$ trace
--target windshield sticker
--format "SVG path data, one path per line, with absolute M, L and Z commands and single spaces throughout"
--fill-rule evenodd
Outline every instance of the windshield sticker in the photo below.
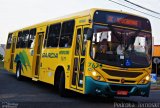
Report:
M 130 59 L 126 59 L 125 64 L 127 66 L 131 66 L 132 63 Z
M 124 59 L 124 55 L 120 55 L 120 59 Z

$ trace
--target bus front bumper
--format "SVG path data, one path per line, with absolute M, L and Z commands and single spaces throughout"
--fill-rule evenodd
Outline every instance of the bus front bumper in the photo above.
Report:
M 86 83 L 85 90 L 85 94 L 100 95 L 104 95 L 114 97 L 112 96 L 142 96 L 147 97 L 149 96 L 150 88 L 151 83 L 150 82 L 146 84 L 138 84 L 140 85 L 132 84 L 116 84 L 104 82 L 97 81 L 88 76 L 87 76 L 85 81 Z M 125 94 L 120 95 L 116 92 L 119 91 L 126 91 L 128 92 L 127 95 L 126 94 L 124 95 Z

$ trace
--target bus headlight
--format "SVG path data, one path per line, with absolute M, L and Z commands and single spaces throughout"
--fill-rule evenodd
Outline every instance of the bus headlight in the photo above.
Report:
M 105 81 L 105 79 L 101 76 L 103 75 L 101 75 L 97 72 L 96 71 L 92 71 L 91 73 L 91 77 L 95 80 L 101 81 Z
M 97 74 L 97 72 L 93 71 L 92 74 L 94 76 L 98 75 Z
M 151 77 L 148 75 L 144 77 L 140 82 L 140 84 L 145 84 L 149 82 Z
M 148 81 L 150 80 L 150 76 L 148 75 L 144 78 Z

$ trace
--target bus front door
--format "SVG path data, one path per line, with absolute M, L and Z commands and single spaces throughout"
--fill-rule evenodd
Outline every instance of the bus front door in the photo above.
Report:
M 87 32 L 89 26 L 78 26 L 76 29 L 77 32 L 76 37 L 75 55 L 74 56 L 74 64 L 73 68 L 72 77 L 71 87 L 78 90 L 83 91 L 84 91 L 83 87 L 84 89 L 85 80 L 84 82 L 85 62 L 86 44 L 86 40 Z
M 11 54 L 10 58 L 11 56 L 10 63 L 10 71 L 14 70 L 13 69 L 14 59 L 15 48 L 16 44 L 16 36 L 15 38 L 13 33 L 12 35 L 13 35 L 11 47 Z
M 41 62 L 40 58 L 41 60 L 41 56 L 42 46 L 43 42 L 44 34 L 43 28 L 38 28 L 37 30 L 35 42 L 34 51 L 33 66 L 32 70 L 33 68 L 32 72 L 33 70 L 33 76 L 32 80 L 37 81 L 39 78 L 40 66 Z

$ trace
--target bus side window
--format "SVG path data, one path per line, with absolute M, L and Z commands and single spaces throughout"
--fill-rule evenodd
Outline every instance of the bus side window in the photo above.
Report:
M 75 54 L 76 56 L 80 55 L 79 52 L 80 48 L 80 44 L 81 32 L 81 28 L 78 28 L 77 30 L 76 41 L 76 45 Z
M 28 43 L 27 47 L 29 48 L 33 48 L 34 47 L 34 43 L 36 34 L 36 29 L 34 28 L 35 29 L 31 29 L 30 32 L 29 36 Z
M 22 34 L 20 37 L 20 48 L 25 48 L 24 38 L 23 31 Z
M 29 35 L 29 30 L 25 30 L 24 32 L 23 30 L 23 44 L 22 48 L 26 48 L 28 43 Z
M 61 25 L 60 23 L 52 25 L 49 27 L 49 32 L 47 40 L 47 47 L 57 47 L 58 45 L 59 37 Z
M 45 49 L 47 45 L 47 41 L 49 30 L 49 26 L 47 26 L 46 31 L 44 43 L 44 47 Z
M 18 31 L 18 36 L 17 41 L 16 48 L 21 48 L 22 35 L 22 31 L 20 31 L 19 33 Z
M 71 47 L 72 46 L 72 42 L 74 30 L 75 21 L 73 20 L 69 21 L 67 21 L 63 23 L 62 28 L 62 30 L 60 38 L 60 42 L 59 46 L 62 47 Z
M 87 34 L 88 28 L 84 28 L 83 37 L 83 39 L 82 43 L 83 41 L 82 46 L 82 56 L 84 56 L 86 51 L 86 46 L 87 38 Z
M 12 40 L 12 34 L 11 32 L 8 36 L 7 44 L 6 49 L 10 49 Z

